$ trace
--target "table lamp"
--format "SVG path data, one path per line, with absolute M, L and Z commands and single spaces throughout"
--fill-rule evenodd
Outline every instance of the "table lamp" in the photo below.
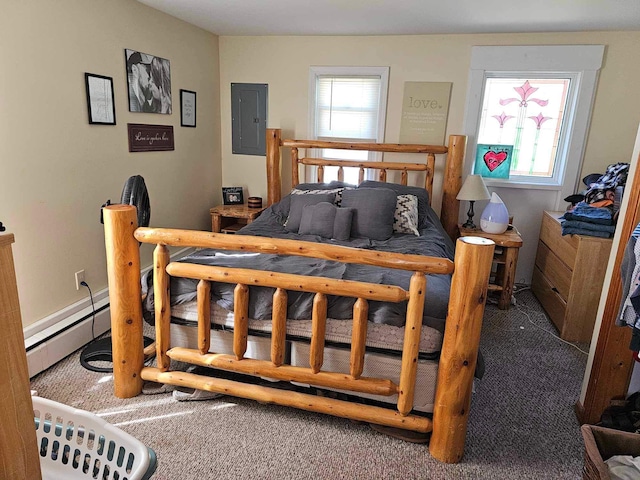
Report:
M 473 229 L 477 228 L 473 221 L 474 211 L 474 202 L 478 200 L 486 200 L 492 198 L 483 180 L 481 175 L 468 175 L 456 198 L 458 200 L 465 200 L 471 202 L 467 213 L 468 219 L 463 225 L 464 228 Z

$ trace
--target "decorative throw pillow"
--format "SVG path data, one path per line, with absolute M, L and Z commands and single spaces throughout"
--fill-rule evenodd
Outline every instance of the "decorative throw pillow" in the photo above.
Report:
M 291 195 L 290 200 L 290 205 L 289 214 L 284 226 L 287 231 L 292 232 L 298 232 L 302 215 L 303 209 L 305 206 L 317 204 L 321 202 L 326 202 L 333 203 L 335 200 L 335 193 L 328 193 L 325 191 L 319 194 L 301 195 Z
M 351 233 L 352 224 L 354 209 L 350 208 L 343 207 L 337 208 L 333 228 L 333 238 L 337 240 L 349 240 Z
M 396 205 L 396 191 L 386 188 L 363 188 L 365 189 L 347 190 L 343 191 L 342 206 L 355 209 L 352 224 L 351 233 L 351 237 L 363 237 L 375 240 L 385 240 L 391 237 L 393 233 L 393 222 Z
M 335 193 L 335 198 L 334 203 L 338 206 L 340 206 L 343 192 L 347 187 L 330 188 L 308 189 L 300 189 L 296 187 L 291 192 L 292 195 L 314 195 L 331 193 Z M 304 184 L 305 186 L 314 184 Z M 316 184 L 319 185 L 327 185 L 325 184 Z M 350 189 L 354 187 L 349 187 Z
M 397 195 L 396 207 L 394 216 L 393 229 L 394 233 L 399 233 L 412 234 L 418 236 L 420 235 L 418 229 L 418 200 L 416 196 L 412 195 Z
M 331 238 L 341 240 L 349 240 L 353 210 L 345 208 L 339 208 L 332 204 L 327 202 L 322 202 L 314 205 L 308 205 L 303 208 L 303 212 L 298 233 L 303 234 L 318 235 L 325 238 Z
M 361 183 L 358 188 L 389 188 L 395 191 L 397 195 L 413 195 L 417 197 L 418 201 L 418 229 L 426 228 L 429 222 L 428 218 L 430 209 L 429 200 L 429 192 L 422 187 L 408 186 L 397 184 L 375 181 L 366 181 Z

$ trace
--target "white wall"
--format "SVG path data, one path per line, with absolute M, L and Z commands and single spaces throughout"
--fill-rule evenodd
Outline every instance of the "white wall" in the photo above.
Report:
M 151 199 L 151 220 L 153 225 L 208 229 L 210 225 L 208 208 L 220 201 L 221 178 L 219 105 L 218 37 L 132 0 L 55 0 L 8 0 L 3 2 L 0 20 L 0 219 L 15 236 L 14 255 L 24 325 L 28 325 L 87 296 L 86 288 L 76 292 L 74 272 L 85 269 L 87 281 L 94 292 L 107 287 L 103 227 L 99 222 L 100 205 L 109 199 L 118 204 L 125 179 L 139 173 L 145 178 Z M 129 113 L 124 51 L 125 47 L 169 59 L 171 63 L 173 115 Z M 117 126 L 88 125 L 84 72 L 113 77 Z M 172 124 L 175 136 L 175 152 L 128 153 L 127 123 Z M 179 89 L 197 91 L 197 128 L 180 128 Z M 150 249 L 145 247 L 143 264 L 150 262 Z
M 231 82 L 264 83 L 269 84 L 268 127 L 282 128 L 286 137 L 307 138 L 308 70 L 310 65 L 339 65 L 390 66 L 390 77 L 385 142 L 398 142 L 404 81 L 453 82 L 447 134 L 464 133 L 463 126 L 471 47 L 479 45 L 605 44 L 606 48 L 582 170 L 583 174 L 603 171 L 609 163 L 629 160 L 637 125 L 640 120 L 640 98 L 635 91 L 640 72 L 640 32 L 592 32 L 588 33 L 382 36 L 367 37 L 220 37 L 220 71 L 223 180 L 226 185 L 245 185 L 250 195 L 266 196 L 265 158 L 231 154 L 231 129 L 230 86 Z M 542 211 L 555 204 L 555 197 L 551 203 L 537 201 L 532 205 L 529 193 L 519 190 L 510 193 L 500 192 L 524 238 L 518 265 L 517 280 L 529 281 L 533 266 Z M 289 161 L 283 161 L 283 190 L 289 189 L 290 170 Z M 478 204 L 476 210 L 478 214 L 482 212 L 482 205 Z M 436 175 L 436 182 L 442 177 L 440 170 Z M 437 201 L 434 206 L 438 212 L 440 207 Z

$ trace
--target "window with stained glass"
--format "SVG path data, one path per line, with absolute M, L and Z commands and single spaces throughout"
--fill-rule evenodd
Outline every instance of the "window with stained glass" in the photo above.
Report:
M 484 176 L 488 185 L 509 188 L 529 188 L 534 186 L 537 191 L 554 190 L 558 205 L 563 198 L 575 192 L 579 179 L 599 70 L 604 56 L 604 45 L 532 45 L 528 46 L 473 46 L 472 50 L 464 130 L 469 135 L 466 165 L 469 173 L 476 172 Z
M 559 142 L 564 129 L 565 110 L 567 106 L 567 97 L 571 83 L 571 78 L 511 78 L 495 77 L 486 79 L 478 135 L 478 144 L 509 145 L 513 147 L 510 169 L 510 176 L 553 177 L 555 168 Z

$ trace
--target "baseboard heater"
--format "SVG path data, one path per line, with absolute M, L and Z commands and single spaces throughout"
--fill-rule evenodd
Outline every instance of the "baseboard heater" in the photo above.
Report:
M 30 378 L 45 370 L 87 344 L 104 333 L 110 330 L 110 308 L 108 287 L 93 294 L 93 306 L 89 296 L 23 329 L 24 334 Z M 171 260 L 174 261 L 194 252 L 195 248 L 185 248 L 171 254 Z M 148 266 L 140 272 L 145 275 L 153 266 Z
M 30 378 L 45 370 L 83 346 L 110 329 L 110 313 L 108 291 L 106 290 L 96 295 L 104 298 L 94 300 L 95 310 L 95 322 L 94 318 L 94 310 L 89 299 L 77 303 L 25 328 L 25 344 Z M 89 306 L 84 306 L 87 302 Z

